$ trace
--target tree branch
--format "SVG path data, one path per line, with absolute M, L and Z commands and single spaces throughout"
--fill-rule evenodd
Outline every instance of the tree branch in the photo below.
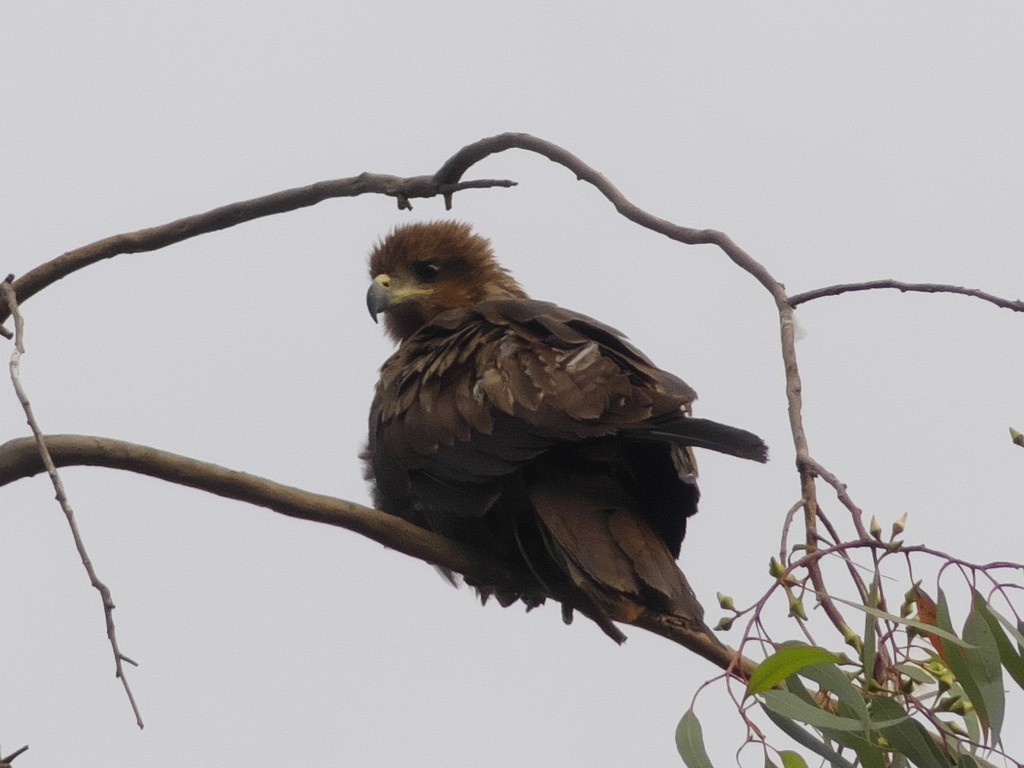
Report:
M 91 584 L 100 594 L 103 608 L 107 635 L 115 661 L 115 676 L 120 679 L 139 728 L 144 726 L 140 711 L 124 670 L 124 663 L 136 665 L 134 661 L 121 652 L 113 616 L 114 604 L 110 590 L 104 582 L 100 580 L 87 551 L 75 518 L 75 514 L 66 494 L 63 482 L 48 450 L 28 397 L 20 379 L 20 359 L 25 350 L 23 341 L 24 331 L 24 322 L 17 303 L 14 291 L 8 279 L 0 284 L 0 295 L 14 318 L 15 324 L 15 348 L 10 359 L 10 376 L 16 394 L 21 404 L 33 437 L 30 442 L 43 467 L 49 476 L 58 502 L 67 520 L 76 548 Z
M 463 573 L 471 573 L 499 584 L 521 589 L 524 585 L 509 568 L 496 563 L 493 556 L 456 543 L 398 518 L 354 503 L 280 484 L 258 476 L 138 444 L 96 436 L 68 435 L 48 435 L 43 438 L 56 466 L 95 466 L 129 471 L 208 492 L 220 496 L 261 506 L 290 517 L 346 528 L 413 557 Z M 34 443 L 30 438 L 17 438 L 0 445 L 0 488 L 18 479 L 36 475 L 44 470 Z
M 839 295 L 844 293 L 880 289 L 896 289 L 902 292 L 942 293 L 952 293 L 980 299 L 993 304 L 998 307 L 1020 312 L 1024 311 L 1024 301 L 1004 299 L 977 289 L 972 289 L 950 285 L 927 283 L 907 283 L 890 279 L 879 280 L 857 283 L 839 284 L 817 289 L 794 295 L 789 298 L 789 305 L 794 308 L 801 304 L 820 298 Z
M 400 209 L 412 209 L 408 199 L 443 195 L 449 208 L 452 194 L 463 189 L 514 186 L 516 182 L 509 180 L 478 180 L 450 183 L 437 181 L 431 176 L 399 177 L 390 175 L 363 173 L 358 176 L 320 182 L 222 206 L 203 213 L 185 217 L 163 225 L 115 235 L 70 251 L 31 270 L 12 282 L 18 301 L 23 302 L 44 288 L 74 272 L 98 261 L 127 253 L 150 252 L 193 237 L 231 227 L 241 223 L 314 205 L 328 199 L 373 194 L 383 194 L 397 198 Z M 0 306 L 0 324 L 10 316 L 6 306 Z M 0 333 L 10 338 L 10 332 L 0 326 Z
M 536 583 L 527 574 L 519 573 L 491 553 L 455 542 L 394 516 L 351 502 L 286 486 L 261 477 L 149 447 L 103 437 L 74 435 L 45 435 L 44 442 L 56 466 L 94 466 L 126 470 L 266 508 L 283 515 L 347 529 L 410 556 L 463 574 L 473 581 L 500 586 L 523 593 L 537 593 Z M 748 675 L 755 663 L 738 657 L 704 628 L 690 627 L 669 616 L 645 610 L 632 624 L 667 638 L 725 669 Z M 0 487 L 45 471 L 35 442 L 30 438 L 17 438 L 0 445 Z
M 438 183 L 456 183 L 471 166 L 491 155 L 511 149 L 522 149 L 539 154 L 573 172 L 579 180 L 588 182 L 599 190 L 614 206 L 619 213 L 634 223 L 685 244 L 716 244 L 739 266 L 754 277 L 773 295 L 783 288 L 763 266 L 735 244 L 725 233 L 712 229 L 700 229 L 681 226 L 651 214 L 632 203 L 604 176 L 572 153 L 557 145 L 526 133 L 505 133 L 480 140 L 464 147 L 446 161 L 433 177 Z

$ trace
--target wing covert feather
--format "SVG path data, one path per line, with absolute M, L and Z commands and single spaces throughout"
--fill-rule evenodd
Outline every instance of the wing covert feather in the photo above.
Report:
M 480 448 L 490 453 L 501 453 L 502 435 L 495 432 L 498 413 L 528 424 L 537 438 L 534 446 L 539 453 L 546 445 L 609 435 L 637 426 L 654 415 L 680 410 L 696 396 L 682 381 L 663 373 L 612 329 L 586 317 L 543 302 L 527 300 L 500 300 L 481 303 L 472 309 L 446 312 L 406 341 L 384 365 L 373 412 L 377 422 L 371 426 L 379 442 L 392 444 L 392 452 L 415 465 L 429 466 L 441 447 L 474 441 L 479 434 L 495 437 Z

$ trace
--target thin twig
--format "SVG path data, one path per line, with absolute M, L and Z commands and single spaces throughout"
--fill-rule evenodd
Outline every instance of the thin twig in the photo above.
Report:
M 845 551 L 840 553 L 847 565 L 851 578 L 855 585 L 861 598 L 862 602 L 866 602 L 868 597 L 868 589 L 857 569 L 857 566 Z M 819 520 L 833 538 L 833 544 L 841 543 L 842 539 L 828 518 L 819 507 Z
M 99 578 L 89 557 L 61 478 L 47 447 L 27 395 L 20 380 L 20 359 L 24 351 L 24 321 L 19 309 L 14 290 L 9 280 L 5 280 L 0 286 L 0 291 L 15 322 L 15 348 L 11 356 L 9 367 L 12 383 L 34 437 L 35 449 L 44 466 L 54 488 L 57 500 L 66 517 L 78 552 L 91 584 L 100 593 L 105 619 L 107 636 L 111 646 L 115 662 L 115 674 L 121 681 L 140 729 L 144 727 L 141 714 L 124 671 L 124 662 L 136 664 L 120 651 L 113 618 L 114 603 L 109 589 Z
M 809 457 L 806 460 L 808 468 L 821 478 L 835 490 L 837 498 L 850 513 L 858 536 L 862 539 L 872 538 L 864 526 L 862 510 L 853 501 L 848 492 L 846 484 L 841 481 L 831 472 L 813 458 Z
M 788 510 L 784 520 L 780 539 L 779 562 L 786 562 L 789 550 L 788 540 L 789 530 L 796 514 L 803 507 L 802 500 L 797 502 Z
M 902 292 L 943 293 L 952 293 L 980 299 L 993 304 L 998 307 L 1020 312 L 1024 311 L 1024 301 L 1005 299 L 983 291 L 951 285 L 927 283 L 910 283 L 889 279 L 833 285 L 793 295 L 789 299 L 790 306 L 795 307 L 806 302 L 825 297 L 836 296 L 844 293 L 880 289 L 896 289 Z

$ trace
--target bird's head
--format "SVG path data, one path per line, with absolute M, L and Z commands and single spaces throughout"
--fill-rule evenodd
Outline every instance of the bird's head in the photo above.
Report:
M 367 305 L 373 319 L 383 312 L 386 331 L 397 341 L 405 340 L 424 324 L 446 311 L 470 307 L 483 300 L 502 298 L 525 298 L 526 294 L 510 274 L 495 261 L 489 241 L 473 233 L 468 225 L 453 220 L 410 224 L 396 228 L 372 250 L 369 261 L 370 274 L 373 281 L 367 293 Z

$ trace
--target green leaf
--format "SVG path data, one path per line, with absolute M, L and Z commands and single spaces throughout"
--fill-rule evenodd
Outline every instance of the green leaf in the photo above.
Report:
M 863 732 L 848 732 L 827 728 L 818 729 L 822 736 L 831 742 L 850 748 L 856 752 L 861 768 L 886 768 L 885 756 L 882 750 L 866 739 L 867 724 Z M 818 707 L 815 701 L 807 690 L 799 676 L 795 674 L 786 679 L 786 689 L 811 706 Z M 841 671 L 830 665 L 816 665 L 804 669 L 799 674 L 806 674 L 830 669 L 841 675 Z M 851 708 L 840 701 L 838 707 L 838 714 L 843 717 L 852 714 Z M 816 681 L 827 688 L 829 684 Z M 840 687 L 837 683 L 833 686 Z
M 963 719 L 970 741 L 979 744 L 982 739 L 980 723 L 976 710 L 971 710 L 964 715 Z
M 810 665 L 825 663 L 834 663 L 839 661 L 839 656 L 822 648 L 800 644 L 784 646 L 759 664 L 749 679 L 747 686 L 747 695 L 758 693 L 773 688 L 792 674 Z
M 975 592 L 975 608 L 986 622 L 995 639 L 1003 666 L 1018 685 L 1024 690 L 1024 659 L 1000 628 L 1000 624 L 1007 628 L 1018 647 L 1024 644 L 1024 638 L 1007 619 L 992 609 L 979 594 Z
M 781 730 L 799 744 L 823 758 L 834 768 L 854 768 L 853 764 L 845 759 L 823 741 L 810 734 L 791 719 L 777 714 L 766 709 L 766 713 L 771 721 Z
M 1024 656 L 1024 622 L 1018 621 L 1016 626 L 1012 623 L 1000 613 L 988 606 L 989 610 L 1010 634 L 1011 638 L 1015 640 L 1018 646 L 1018 652 Z
M 885 753 L 864 737 L 864 733 L 838 730 L 834 728 L 819 728 L 818 732 L 828 741 L 842 745 L 854 751 L 860 761 L 860 768 L 886 768 Z M 798 675 L 792 675 L 785 679 L 785 688 L 812 707 L 817 708 L 817 704 Z M 817 750 L 812 746 L 805 743 L 808 748 L 833 763 L 835 754 L 829 747 L 827 754 Z M 847 716 L 851 709 L 839 701 L 839 712 L 840 716 Z M 800 674 L 818 670 L 827 669 L 828 664 L 805 668 Z M 806 733 L 794 723 L 793 727 L 800 733 Z M 779 717 L 768 712 L 770 718 Z
M 840 703 L 846 705 L 862 723 L 862 730 L 867 731 L 869 726 L 869 714 L 867 706 L 862 695 L 837 666 L 830 664 L 820 664 L 806 667 L 796 673 L 807 678 L 834 694 Z
M 1005 711 L 1005 695 L 1003 685 L 1001 657 L 997 640 L 982 613 L 985 603 L 979 594 L 975 593 L 971 610 L 966 619 L 963 632 L 964 639 L 973 644 L 975 648 L 962 653 L 984 703 L 984 711 L 988 718 L 994 744 L 999 744 Z M 982 710 L 977 701 L 971 698 L 980 717 Z
M 808 768 L 807 763 L 801 755 L 793 751 L 786 750 L 779 753 L 784 768 Z
M 687 768 L 714 768 L 707 754 L 703 739 L 702 729 L 699 721 L 692 709 L 689 709 L 682 717 L 677 726 L 675 735 L 677 748 Z
M 886 755 L 884 751 L 869 740 L 870 732 L 847 732 L 826 728 L 820 730 L 821 735 L 830 742 L 849 748 L 856 753 L 861 768 L 886 768 Z
M 903 755 L 919 768 L 949 768 L 949 761 L 924 727 L 918 722 L 910 718 L 900 705 L 891 698 L 879 698 L 871 705 L 872 717 L 891 719 L 903 714 L 903 719 L 897 724 L 880 728 L 880 734 L 885 738 L 891 749 Z
M 861 658 L 866 679 L 872 679 L 874 672 L 877 650 L 876 628 L 878 617 L 870 613 L 865 612 L 865 625 Z M 872 581 L 865 607 L 877 609 L 879 600 L 879 591 L 878 574 Z
M 951 630 L 946 630 L 940 627 L 911 619 L 900 617 L 877 608 L 867 606 L 840 598 L 832 595 L 832 600 L 849 606 L 884 620 L 918 629 L 923 633 L 929 633 L 962 647 L 969 647 L 969 644 L 960 638 Z
M 964 753 L 957 756 L 957 768 L 981 768 L 980 764 L 975 757 L 969 754 Z
M 778 714 L 815 727 L 833 729 L 839 731 L 865 731 L 865 724 L 859 719 L 836 715 L 805 701 L 789 691 L 771 690 L 759 693 L 765 707 Z M 879 729 L 897 724 L 908 717 L 904 712 L 899 718 L 872 723 L 872 726 Z
M 976 711 L 987 739 L 993 725 L 993 741 L 997 741 L 1003 715 L 1001 680 L 999 673 L 999 697 L 993 692 L 993 661 L 995 670 L 999 670 L 998 651 L 994 640 L 981 619 L 972 620 L 970 615 L 967 620 L 972 632 L 972 641 L 985 643 L 984 649 L 971 645 L 966 653 L 963 648 L 949 647 L 942 656 Z M 953 632 L 947 599 L 940 588 L 936 605 L 936 620 L 939 627 L 948 632 Z M 991 712 L 989 706 L 995 707 Z
M 936 682 L 935 678 L 916 664 L 907 663 L 897 664 L 897 669 L 905 676 L 920 684 L 933 684 Z

